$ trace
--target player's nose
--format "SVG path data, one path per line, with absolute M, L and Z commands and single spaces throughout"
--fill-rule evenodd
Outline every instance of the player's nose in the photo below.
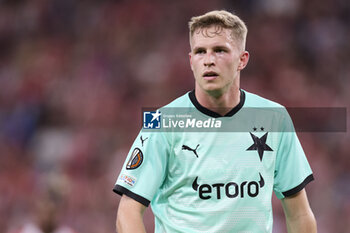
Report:
M 209 52 L 205 55 L 203 62 L 204 62 L 204 66 L 211 66 L 215 65 L 215 55 L 213 53 Z

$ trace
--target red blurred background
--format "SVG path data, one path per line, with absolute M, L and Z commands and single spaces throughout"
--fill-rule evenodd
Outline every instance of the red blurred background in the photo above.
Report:
M 79 233 L 114 232 L 117 207 L 120 197 L 111 192 L 127 152 L 140 128 L 141 107 L 162 106 L 193 88 L 194 80 L 190 69 L 188 57 L 189 48 L 187 23 L 191 16 L 198 15 L 214 9 L 223 9 L 234 11 L 247 23 L 248 29 L 247 49 L 251 56 L 248 66 L 241 74 L 242 88 L 290 107 L 349 107 L 350 69 L 350 3 L 346 0 L 303 1 L 299 0 L 255 0 L 179 1 L 162 0 L 151 1 L 63 0 L 0 0 L 0 232 L 12 233 L 29 224 L 41 227 L 43 232 L 49 232 L 57 226 L 67 226 Z M 310 203 L 318 222 L 319 233 L 337 233 L 350 232 L 350 184 L 349 133 L 320 133 L 298 133 L 314 173 L 316 180 L 307 186 Z M 279 202 L 274 196 L 274 233 L 286 232 L 283 213 Z M 153 231 L 153 218 L 149 207 L 145 217 L 147 231 Z

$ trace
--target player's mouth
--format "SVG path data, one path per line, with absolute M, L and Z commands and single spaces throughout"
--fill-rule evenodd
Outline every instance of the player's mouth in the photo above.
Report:
M 209 80 L 213 80 L 215 79 L 219 76 L 218 73 L 212 71 L 208 71 L 204 73 L 203 76 L 204 80 L 211 81 Z

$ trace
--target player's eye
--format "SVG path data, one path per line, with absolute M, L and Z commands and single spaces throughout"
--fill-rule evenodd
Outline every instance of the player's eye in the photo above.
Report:
M 219 48 L 214 50 L 216 51 L 214 52 L 218 53 L 222 53 L 226 52 L 226 50 Z
M 204 54 L 205 52 L 205 50 L 201 49 L 199 49 L 195 51 L 195 54 Z

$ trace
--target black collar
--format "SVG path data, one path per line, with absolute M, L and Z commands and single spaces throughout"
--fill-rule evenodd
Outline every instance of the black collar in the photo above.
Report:
M 197 109 L 198 110 L 204 114 L 214 118 L 223 117 L 230 117 L 234 115 L 236 113 L 243 107 L 245 100 L 245 92 L 242 90 L 240 90 L 240 101 L 237 106 L 236 106 L 229 111 L 228 113 L 223 116 L 217 113 L 206 108 L 201 105 L 200 104 L 196 98 L 195 94 L 195 90 L 193 90 L 189 93 L 189 97 L 192 103 Z

